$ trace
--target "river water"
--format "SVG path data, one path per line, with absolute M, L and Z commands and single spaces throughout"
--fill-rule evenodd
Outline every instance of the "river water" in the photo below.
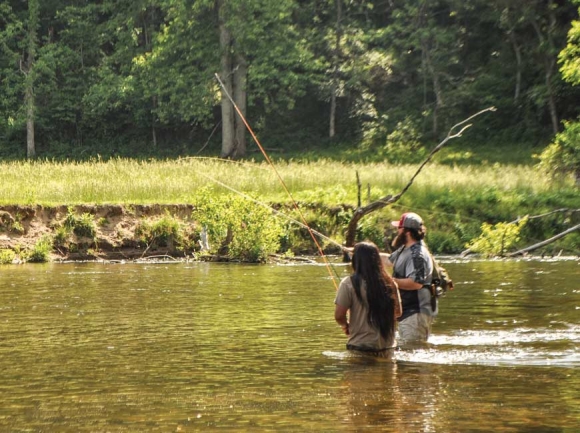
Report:
M 14 432 L 339 431 L 435 432 L 579 432 L 580 426 L 580 264 L 579 260 L 443 261 L 457 287 L 443 298 L 430 345 L 412 350 L 399 350 L 394 363 L 350 356 L 344 348 L 346 339 L 333 320 L 335 285 L 324 266 L 317 264 L 258 265 L 211 263 L 104 264 L 81 263 L 4 266 L 0 268 L 0 432 Z M 350 268 L 337 262 L 335 269 L 340 277 L 347 275 Z

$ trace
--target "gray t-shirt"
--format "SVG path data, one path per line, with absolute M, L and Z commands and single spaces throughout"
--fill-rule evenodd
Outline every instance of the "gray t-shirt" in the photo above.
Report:
M 367 320 L 368 314 L 368 310 L 366 298 L 366 286 L 364 282 L 361 285 L 361 295 L 364 302 L 362 304 L 358 299 L 350 277 L 346 277 L 341 282 L 334 303 L 350 310 L 349 323 L 350 334 L 347 344 L 362 348 L 363 349 L 376 351 L 395 347 L 396 343 L 393 336 L 392 341 L 387 341 L 383 338 L 378 330 L 370 326 Z
M 429 288 L 432 278 L 433 266 L 430 253 L 423 242 L 420 241 L 409 247 L 402 247 L 393 252 L 389 258 L 390 262 L 393 263 L 393 277 L 398 278 L 409 278 L 418 283 L 422 284 L 424 287 L 418 290 L 400 290 L 403 310 L 403 314 L 398 320 L 400 321 L 412 315 L 420 312 L 432 316 L 436 316 L 438 312 L 437 307 L 434 312 L 431 307 L 431 292 Z

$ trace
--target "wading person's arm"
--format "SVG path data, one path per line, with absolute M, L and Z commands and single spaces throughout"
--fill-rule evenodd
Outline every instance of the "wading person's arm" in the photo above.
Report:
M 395 303 L 394 308 L 394 313 L 395 319 L 399 318 L 402 314 L 402 303 L 399 290 L 396 286 L 392 289 L 392 299 L 393 299 Z
M 346 335 L 350 334 L 349 328 L 349 324 L 347 320 L 347 314 L 348 308 L 343 307 L 337 304 L 335 304 L 335 320 L 341 327 Z
M 417 290 L 422 289 L 423 285 L 414 281 L 413 279 L 409 278 L 394 278 L 395 281 L 398 285 L 400 290 Z

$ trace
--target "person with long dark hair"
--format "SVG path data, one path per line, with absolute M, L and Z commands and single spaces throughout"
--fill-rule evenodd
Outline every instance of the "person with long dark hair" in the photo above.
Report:
M 352 261 L 353 274 L 341 281 L 335 300 L 335 319 L 348 337 L 347 350 L 374 356 L 391 358 L 396 346 L 395 330 L 396 318 L 402 314 L 400 298 L 397 285 L 385 269 L 379 250 L 375 244 L 370 242 L 359 242 L 354 247 Z

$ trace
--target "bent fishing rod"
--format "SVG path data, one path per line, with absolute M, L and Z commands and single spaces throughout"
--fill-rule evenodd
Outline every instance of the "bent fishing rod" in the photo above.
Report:
M 241 111 L 227 90 L 217 73 L 214 73 L 215 77 L 221 87 L 223 93 L 231 103 L 240 118 L 269 165 L 273 169 L 285 191 L 289 197 L 294 207 L 300 216 L 301 219 L 304 226 L 308 231 L 320 254 L 324 261 L 332 280 L 336 290 L 339 288 L 332 273 L 332 267 L 315 236 L 313 231 L 309 226 L 302 212 L 299 207 L 278 171 L 274 165 L 252 129 Z
M 260 201 L 218 180 L 204 173 L 196 172 L 198 174 L 227 189 L 256 204 L 266 208 L 273 212 L 277 216 L 284 218 L 293 223 L 294 223 L 303 228 L 309 230 L 318 237 L 327 241 L 338 247 L 345 252 L 349 252 L 349 250 L 345 247 L 331 238 L 311 228 L 307 225 L 278 210 L 266 203 Z

